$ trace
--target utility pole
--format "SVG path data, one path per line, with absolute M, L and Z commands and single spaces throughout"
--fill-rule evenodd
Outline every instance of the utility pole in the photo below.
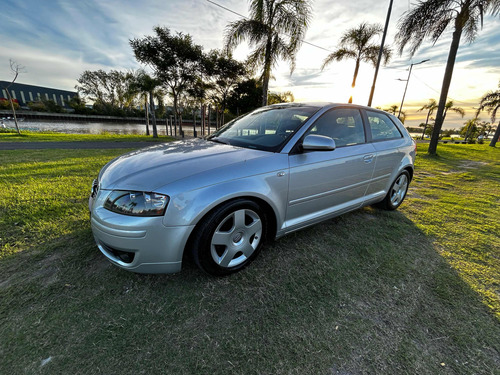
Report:
M 412 70 L 413 65 L 417 65 L 430 61 L 430 59 L 425 59 L 427 60 L 423 60 L 417 63 L 413 63 L 410 65 L 408 77 L 406 81 L 406 84 L 402 100 L 399 110 L 398 116 L 396 117 L 400 118 L 400 117 L 404 102 L 406 93 Z
M 374 95 L 375 87 L 379 69 L 383 51 L 384 47 L 385 40 L 387 33 L 390 18 L 392 10 L 393 0 L 390 0 L 390 4 L 388 10 L 384 31 L 379 51 L 374 77 L 372 86 L 368 103 L 368 106 L 371 106 L 373 97 Z

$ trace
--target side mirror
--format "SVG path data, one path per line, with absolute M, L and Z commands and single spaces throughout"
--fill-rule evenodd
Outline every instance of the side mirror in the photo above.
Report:
M 302 150 L 315 151 L 331 151 L 336 148 L 335 141 L 331 138 L 326 136 L 318 135 L 309 135 L 304 138 L 302 145 Z

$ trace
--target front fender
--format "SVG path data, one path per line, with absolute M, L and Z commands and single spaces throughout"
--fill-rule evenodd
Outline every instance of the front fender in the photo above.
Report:
M 285 175 L 274 172 L 243 178 L 227 181 L 171 196 L 164 218 L 163 222 L 165 226 L 191 225 L 195 225 L 210 211 L 222 203 L 232 199 L 243 197 L 252 197 L 260 199 L 269 204 L 273 211 L 276 218 L 277 227 L 280 228 L 285 218 L 288 196 L 288 170 Z

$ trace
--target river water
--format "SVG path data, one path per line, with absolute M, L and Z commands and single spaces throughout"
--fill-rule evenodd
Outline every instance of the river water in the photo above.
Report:
M 76 134 L 100 134 L 104 132 L 114 134 L 138 134 L 136 135 L 146 134 L 146 129 L 145 124 L 130 123 L 100 122 L 71 122 L 47 120 L 25 120 L 18 122 L 20 130 L 41 131 L 49 131 Z M 167 130 L 165 124 L 157 125 L 158 135 L 171 135 L 170 126 Z M 186 136 L 193 136 L 193 125 L 184 125 L 183 129 Z M 10 119 L 8 120 L 0 120 L 0 127 L 3 127 L 2 123 L 11 128 L 15 127 L 14 121 Z M 198 137 L 200 134 L 200 127 L 197 126 Z M 152 126 L 149 125 L 150 132 L 152 132 Z M 212 131 L 216 130 L 212 127 Z M 179 131 L 176 131 L 178 136 Z

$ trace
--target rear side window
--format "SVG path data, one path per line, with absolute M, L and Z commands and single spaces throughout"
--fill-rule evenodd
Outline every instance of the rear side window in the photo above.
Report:
M 372 137 L 372 140 L 376 141 L 381 140 L 388 140 L 393 139 L 402 138 L 402 135 L 394 123 L 390 120 L 389 116 L 382 113 L 367 111 L 367 114 Z
M 348 146 L 363 143 L 365 142 L 365 136 L 363 124 L 360 112 L 356 109 L 344 108 L 340 108 L 331 110 L 323 115 L 315 122 L 313 126 L 306 135 L 311 134 L 322 135 L 330 137 L 335 141 L 336 147 Z

